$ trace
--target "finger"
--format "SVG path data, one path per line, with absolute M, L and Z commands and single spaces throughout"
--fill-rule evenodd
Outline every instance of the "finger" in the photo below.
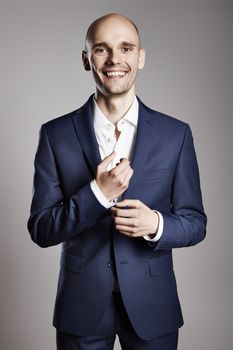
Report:
M 128 185 L 130 180 L 132 176 L 134 171 L 133 170 L 132 168 L 129 168 L 126 173 L 126 176 L 124 181 L 124 185 Z
M 146 234 L 139 233 L 141 232 L 135 233 L 130 232 L 119 230 L 118 231 L 119 233 L 124 234 L 124 235 L 132 238 L 137 238 L 142 237 Z
M 135 228 L 123 225 L 116 225 L 116 229 L 122 233 L 132 236 L 136 236 L 138 233 L 136 229 Z
M 121 209 L 114 207 L 111 208 L 111 209 L 113 213 L 114 216 L 116 217 L 133 218 L 137 218 L 138 216 L 138 214 L 137 209 L 130 209 L 124 208 L 126 209 Z
M 110 172 L 110 174 L 114 176 L 118 176 L 124 172 L 125 171 L 129 169 L 131 169 L 129 160 L 125 158 L 121 160 L 120 163 L 117 164 Z
M 112 153 L 105 157 L 101 163 L 98 165 L 100 166 L 105 170 L 106 170 L 108 166 L 115 157 L 116 156 L 116 152 L 114 150 Z
M 123 201 L 119 201 L 116 205 L 116 207 L 122 208 L 125 207 L 136 208 L 140 208 L 143 204 L 140 200 L 124 199 Z
M 134 218 L 116 217 L 115 218 L 115 223 L 117 226 L 121 225 L 129 227 L 138 227 L 138 220 Z
M 124 231 L 120 231 L 118 232 L 124 235 L 132 238 L 133 237 L 131 233 Z
M 109 178 L 111 182 L 112 180 L 112 185 L 119 188 L 119 191 L 121 188 L 122 192 L 121 193 L 127 190 L 127 189 L 129 185 L 129 181 L 132 176 L 133 173 L 131 169 L 129 168 L 130 169 L 125 169 L 122 173 L 116 176 L 113 174 L 109 173 Z
M 118 185 L 119 185 L 126 190 L 128 188 L 129 182 L 133 174 L 133 169 L 129 167 L 125 169 L 124 169 L 121 174 L 117 175 L 115 179 L 117 181 Z

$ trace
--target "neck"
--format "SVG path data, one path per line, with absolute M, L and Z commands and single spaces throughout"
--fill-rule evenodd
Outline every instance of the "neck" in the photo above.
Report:
M 116 125 L 119 120 L 125 115 L 131 106 L 134 100 L 135 96 L 135 95 L 134 91 L 131 92 L 125 95 L 113 96 L 106 96 L 102 94 L 97 90 L 96 94 L 95 95 L 96 101 L 100 109 L 109 121 L 115 125 Z

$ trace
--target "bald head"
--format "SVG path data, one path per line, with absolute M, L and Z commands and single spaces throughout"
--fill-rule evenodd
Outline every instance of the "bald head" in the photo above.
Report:
M 89 45 L 89 44 L 93 39 L 96 30 L 99 26 L 105 22 L 115 23 L 116 26 L 121 25 L 129 25 L 136 34 L 138 38 L 139 45 L 141 48 L 141 43 L 139 31 L 137 27 L 133 21 L 132 21 L 127 17 L 123 15 L 112 13 L 100 17 L 98 18 L 93 22 L 92 22 L 87 31 L 85 41 L 85 50 L 88 51 Z
M 85 42 L 85 49 L 82 53 L 82 59 L 85 70 L 92 72 L 96 85 L 97 93 L 108 98 L 118 96 L 129 96 L 130 101 L 134 95 L 135 80 L 139 69 L 143 69 L 145 61 L 145 50 L 141 48 L 138 30 L 134 23 L 125 16 L 117 14 L 109 14 L 99 18 L 92 23 L 88 29 Z

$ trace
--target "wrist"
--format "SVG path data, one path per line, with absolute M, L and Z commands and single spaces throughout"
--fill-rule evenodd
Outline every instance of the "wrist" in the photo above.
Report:
M 106 208 L 110 208 L 115 204 L 115 200 L 111 201 L 108 200 L 108 199 L 102 191 L 95 179 L 90 183 L 90 185 L 92 190 L 94 194 L 100 203 Z
M 157 212 L 156 211 L 152 211 L 154 215 L 153 216 L 153 227 L 151 231 L 152 232 L 154 233 L 148 234 L 148 235 L 150 239 L 156 238 L 155 237 L 158 231 L 159 225 L 159 216 Z

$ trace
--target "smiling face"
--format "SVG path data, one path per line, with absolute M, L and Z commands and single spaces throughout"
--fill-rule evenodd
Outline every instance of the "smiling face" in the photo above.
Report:
M 132 92 L 134 93 L 134 87 L 138 69 L 143 69 L 145 58 L 145 52 L 140 46 L 140 41 L 138 33 L 134 26 L 126 17 L 118 15 L 108 15 L 94 22 L 90 28 L 86 40 L 86 49 L 83 53 L 83 62 L 85 70 L 91 70 L 96 84 L 97 92 L 98 92 L 108 97 L 119 95 L 125 95 Z

